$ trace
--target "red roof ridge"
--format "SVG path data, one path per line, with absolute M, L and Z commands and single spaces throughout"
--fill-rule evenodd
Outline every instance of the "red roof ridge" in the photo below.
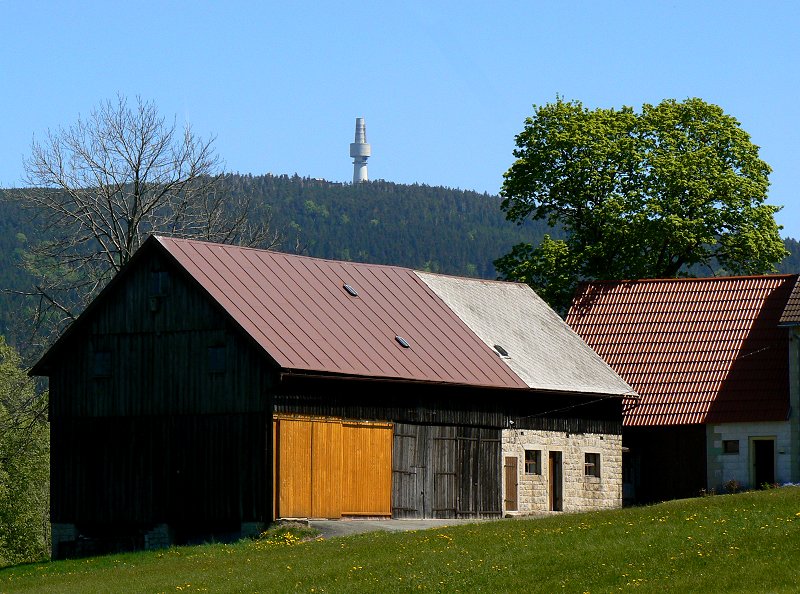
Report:
M 582 281 L 578 284 L 582 286 L 588 285 L 609 284 L 633 284 L 656 283 L 695 282 L 720 281 L 743 280 L 768 279 L 788 279 L 794 277 L 800 277 L 800 274 L 794 273 L 774 273 L 776 274 L 744 275 L 736 275 L 701 277 L 652 278 L 632 279 L 620 279 L 590 280 Z
M 452 274 L 432 272 L 418 269 L 412 269 L 413 271 L 429 275 L 445 278 L 450 278 L 459 280 L 479 283 L 503 285 L 503 286 L 512 285 L 518 285 L 530 288 L 528 284 L 520 281 L 493 279 L 486 279 L 475 277 L 468 277 Z
M 339 264 L 343 264 L 376 268 L 406 270 L 414 270 L 405 266 L 354 261 L 340 260 L 286 252 L 274 249 L 267 249 L 250 246 L 245 246 L 185 238 L 174 237 L 162 235 L 153 235 L 153 237 L 161 243 L 165 240 L 175 242 L 215 247 L 214 246 L 222 247 L 226 249 L 234 249 L 246 251 L 252 251 L 260 253 L 269 253 L 294 258 Z

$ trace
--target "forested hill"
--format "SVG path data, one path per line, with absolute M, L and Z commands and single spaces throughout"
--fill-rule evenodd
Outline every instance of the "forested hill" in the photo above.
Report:
M 546 229 L 542 222 L 530 222 L 520 226 L 507 221 L 499 207 L 500 199 L 496 196 L 469 191 L 415 184 L 405 185 L 382 181 L 369 182 L 357 185 L 336 183 L 294 176 L 260 176 L 229 174 L 225 181 L 229 191 L 251 194 L 257 207 L 256 216 L 261 219 L 271 213 L 273 228 L 282 230 L 285 238 L 280 251 L 297 251 L 319 257 L 398 265 L 437 272 L 493 279 L 496 275 L 492 262 L 509 251 L 512 245 L 521 242 L 538 243 Z M 27 244 L 40 236 L 37 230 L 13 203 L 3 200 L 0 189 L 0 290 L 27 288 L 31 282 L 16 266 Z M 26 318 L 19 301 L 0 292 L 0 331 L 12 340 Z M 792 253 L 779 267 L 780 272 L 800 272 L 800 242 L 788 238 L 785 245 Z
M 487 278 L 496 277 L 492 262 L 519 242 L 538 242 L 547 227 L 541 223 L 529 223 L 520 227 L 507 221 L 499 207 L 500 198 L 491 195 L 427 185 L 405 185 L 381 181 L 368 182 L 356 185 L 335 183 L 301 177 L 232 175 L 226 179 L 227 186 L 236 192 L 246 192 L 258 197 L 257 202 L 272 209 L 274 227 L 282 230 L 287 237 L 282 249 L 293 250 L 298 236 L 302 252 L 312 256 L 336 259 L 399 265 L 438 272 Z

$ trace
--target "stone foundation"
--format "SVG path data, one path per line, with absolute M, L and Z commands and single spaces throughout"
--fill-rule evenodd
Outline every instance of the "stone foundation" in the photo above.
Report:
M 173 536 L 172 531 L 167 524 L 160 524 L 144 534 L 144 550 L 150 550 L 168 548 L 170 547 L 173 541 Z
M 55 560 L 64 558 L 64 553 L 62 543 L 71 543 L 77 540 L 79 533 L 75 524 L 53 523 L 51 526 L 51 558 Z

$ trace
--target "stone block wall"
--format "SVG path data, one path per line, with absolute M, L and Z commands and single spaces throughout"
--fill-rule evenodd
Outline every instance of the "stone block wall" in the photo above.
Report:
M 620 435 L 604 434 L 570 434 L 550 431 L 506 429 L 502 433 L 503 458 L 513 456 L 517 458 L 517 496 L 518 508 L 517 512 L 503 511 L 508 515 L 523 515 L 550 512 L 549 487 L 549 455 L 551 451 L 561 452 L 562 468 L 562 512 L 574 512 L 622 507 L 622 439 Z M 541 474 L 526 474 L 525 469 L 525 450 L 539 450 L 541 454 Z M 585 475 L 586 453 L 600 454 L 600 477 Z M 505 492 L 506 481 L 503 477 L 504 501 L 508 498 Z

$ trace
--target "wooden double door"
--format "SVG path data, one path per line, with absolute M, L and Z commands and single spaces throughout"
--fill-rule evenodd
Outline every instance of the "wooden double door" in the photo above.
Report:
M 273 502 L 275 518 L 338 518 L 344 516 L 389 516 L 391 512 L 391 484 L 392 424 L 384 422 L 350 422 L 338 419 L 292 417 L 274 417 L 273 422 Z
M 454 518 L 501 516 L 501 440 L 500 430 L 482 428 L 405 424 L 395 423 L 394 428 L 394 439 L 392 461 L 392 516 L 398 518 Z

